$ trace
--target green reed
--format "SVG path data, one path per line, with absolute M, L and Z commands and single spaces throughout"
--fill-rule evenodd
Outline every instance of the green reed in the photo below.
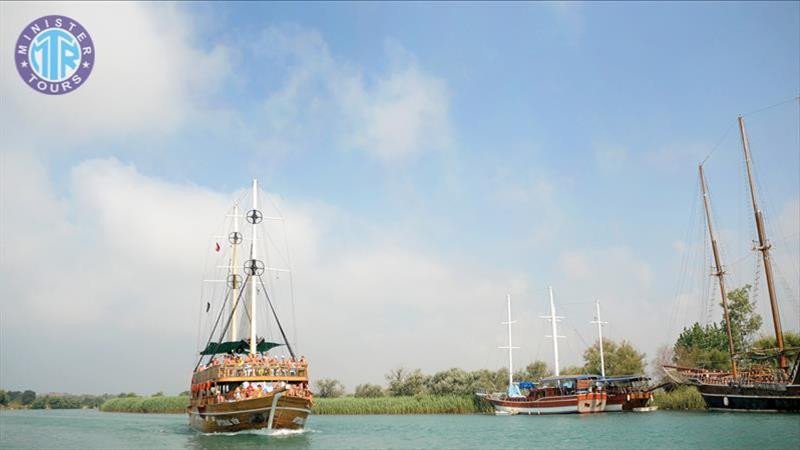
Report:
M 661 409 L 674 410 L 693 410 L 705 408 L 705 404 L 699 391 L 693 386 L 679 386 L 671 391 L 658 391 L 654 393 L 653 404 L 657 406 Z
M 100 406 L 100 410 L 106 412 L 152 413 L 184 413 L 189 403 L 189 396 L 157 396 L 155 397 L 136 397 L 114 398 L 108 400 Z
M 474 396 L 446 396 L 416 395 L 418 396 L 363 398 L 350 397 L 330 398 L 315 398 L 313 409 L 314 414 L 325 415 L 356 415 L 379 414 L 393 415 L 410 414 L 468 414 L 482 412 L 483 407 Z

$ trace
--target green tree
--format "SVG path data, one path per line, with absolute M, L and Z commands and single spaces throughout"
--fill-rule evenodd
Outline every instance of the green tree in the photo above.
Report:
M 763 336 L 753 342 L 752 347 L 755 350 L 766 350 L 775 349 L 777 346 L 777 342 L 775 336 Z M 784 347 L 787 348 L 800 347 L 800 333 L 797 333 L 790 331 L 783 332 L 784 343 Z
M 696 322 L 689 328 L 684 328 L 674 347 L 674 353 L 675 363 L 681 366 L 723 370 L 730 370 L 730 359 L 725 321 L 723 316 L 718 324 L 714 323 L 703 326 Z M 731 323 L 731 332 L 736 353 L 743 353 L 749 350 L 750 344 L 754 335 L 760 328 L 762 324 L 762 318 L 755 311 L 755 306 L 749 299 L 751 288 L 750 284 L 727 292 L 729 314 Z
M 317 381 L 317 385 L 318 389 L 317 395 L 323 398 L 331 398 L 340 397 L 344 394 L 345 388 L 343 384 L 338 380 L 326 378 L 327 379 L 321 379 Z
M 474 394 L 477 389 L 475 381 L 476 377 L 460 368 L 453 368 L 445 371 L 437 372 L 426 380 L 427 391 L 431 394 L 436 395 L 469 395 Z
M 159 391 L 153 394 L 152 393 L 152 397 L 163 397 L 164 395 L 163 391 Z
M 639 374 L 644 373 L 645 361 L 645 354 L 637 351 L 630 342 L 624 340 L 619 344 L 609 339 L 603 339 L 603 344 L 605 368 L 605 372 L 607 376 Z M 583 355 L 585 363 L 583 368 L 586 373 L 590 373 L 597 374 L 601 373 L 599 346 L 599 341 L 596 341 L 593 345 L 586 349 Z
M 389 383 L 388 390 L 391 396 L 411 396 L 426 393 L 426 386 L 428 377 L 422 373 L 419 369 L 409 372 L 405 369 L 401 367 L 391 370 L 385 377 Z
M 0 390 L 0 405 L 7 406 L 9 402 L 9 399 L 7 394 L 5 390 Z
M 481 369 L 470 373 L 470 377 L 472 380 L 472 386 L 475 391 L 494 392 L 505 390 L 508 378 L 508 368 L 502 368 L 495 371 L 485 369 Z
M 381 386 L 374 384 L 367 383 L 356 386 L 354 396 L 359 397 L 369 398 L 382 397 L 384 396 L 383 388 Z
M 520 381 L 526 380 L 531 381 L 537 381 L 543 378 L 551 376 L 553 374 L 545 362 L 537 360 L 527 365 L 525 368 L 515 372 L 514 379 Z
M 34 391 L 30 390 L 26 390 L 21 394 L 20 399 L 20 400 L 23 405 L 28 405 L 32 403 L 36 398 L 36 394 Z
M 572 365 L 570 366 L 566 366 L 560 369 L 559 371 L 560 375 L 575 375 L 587 373 L 584 367 L 582 366 Z
M 747 350 L 755 334 L 761 327 L 763 321 L 760 315 L 755 312 L 755 304 L 749 300 L 752 285 L 747 285 L 733 290 L 727 293 L 732 335 L 736 352 L 742 352 Z M 721 326 L 725 328 L 724 317 Z

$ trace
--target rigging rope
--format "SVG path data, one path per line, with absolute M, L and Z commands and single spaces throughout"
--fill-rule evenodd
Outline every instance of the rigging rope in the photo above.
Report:
M 275 319 L 281 334 L 289 352 L 292 358 L 295 358 L 295 354 L 288 340 L 281 324 L 271 300 L 264 284 L 262 277 L 259 275 L 258 277 L 260 282 L 269 306 Z
M 206 349 L 213 336 L 215 330 L 219 323 L 219 321 L 223 314 L 225 305 L 227 302 L 231 291 L 229 289 L 222 304 L 216 320 L 205 346 Z M 195 367 L 195 372 L 202 361 L 204 355 L 201 355 Z

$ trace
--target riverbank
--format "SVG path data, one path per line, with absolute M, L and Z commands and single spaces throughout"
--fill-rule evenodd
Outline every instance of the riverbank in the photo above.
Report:
M 328 398 L 318 398 L 314 400 L 313 413 L 319 415 L 393 415 L 416 414 L 470 414 L 491 412 L 491 407 L 473 396 L 443 396 L 420 395 L 405 397 L 385 397 L 363 398 L 350 397 Z M 105 412 L 152 413 L 184 413 L 190 399 L 186 396 L 158 396 L 153 397 L 115 398 L 105 402 L 99 409 Z M 655 393 L 653 404 L 664 410 L 701 410 L 705 408 L 702 398 L 697 390 L 690 386 L 681 386 L 671 391 L 659 391 Z

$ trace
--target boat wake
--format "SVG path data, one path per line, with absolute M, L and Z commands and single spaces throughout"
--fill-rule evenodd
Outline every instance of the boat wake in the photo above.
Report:
M 300 429 L 296 430 L 282 429 L 273 430 L 261 429 L 256 429 L 252 430 L 244 430 L 236 432 L 223 432 L 199 433 L 204 436 L 228 436 L 251 435 L 267 436 L 280 438 L 281 437 L 287 437 L 300 435 L 313 432 L 313 430 L 307 429 Z

